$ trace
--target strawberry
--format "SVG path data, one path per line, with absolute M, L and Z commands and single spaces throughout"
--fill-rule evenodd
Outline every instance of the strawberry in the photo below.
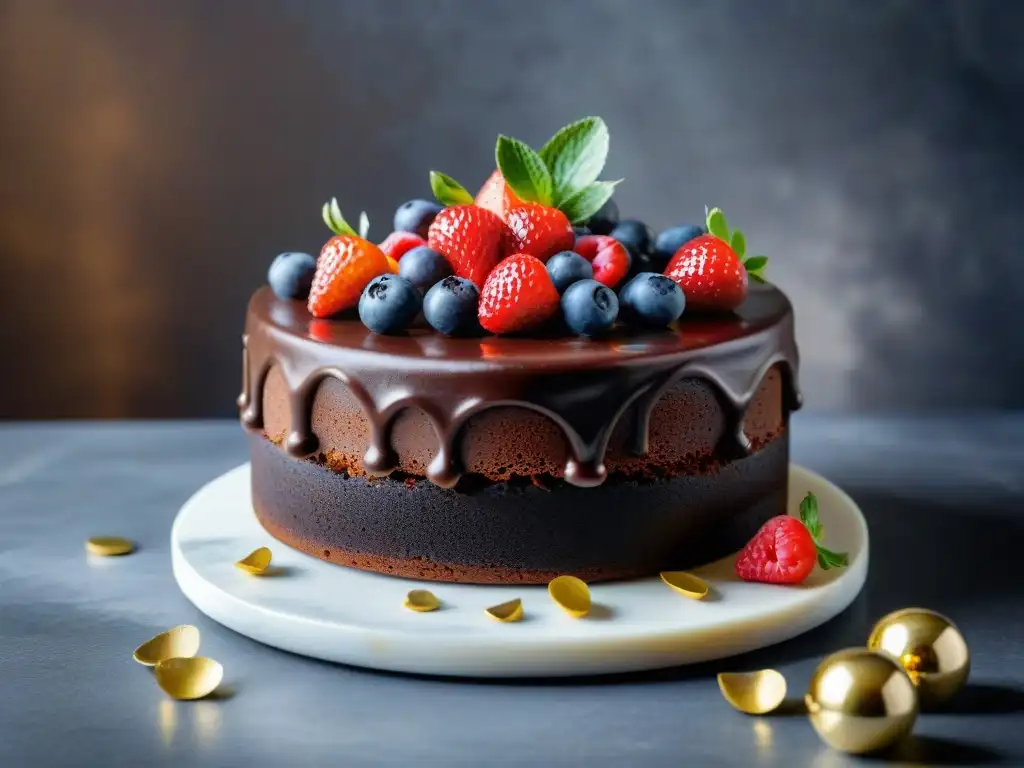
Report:
M 631 264 L 631 257 L 626 247 L 610 236 L 594 235 L 587 235 L 576 240 L 574 250 L 589 261 L 592 265 L 594 270 L 594 279 L 613 289 L 623 280 L 629 271 Z
M 522 203 L 508 211 L 505 220 L 510 232 L 509 252 L 529 253 L 544 262 L 553 255 L 561 251 L 572 249 L 575 241 L 575 234 L 567 217 L 558 209 L 534 203 Z
M 425 240 L 414 233 L 402 231 L 396 231 L 390 234 L 379 246 L 385 255 L 396 261 L 400 261 L 403 255 L 412 249 L 426 244 Z
M 475 198 L 475 204 L 488 210 L 504 218 L 510 209 L 522 202 L 515 194 L 507 184 L 500 170 L 495 170 L 480 189 Z
M 748 289 L 748 278 L 764 283 L 763 270 L 769 260 L 763 256 L 745 258 L 746 245 L 743 233 L 738 230 L 731 232 L 722 211 L 716 208 L 707 213 L 707 234 L 690 240 L 677 250 L 663 272 L 678 284 L 685 294 L 687 309 L 699 311 L 731 311 L 745 301 Z
M 429 228 L 427 242 L 428 246 L 446 257 L 457 276 L 468 279 L 476 285 L 481 286 L 491 270 L 502 257 L 507 240 L 507 227 L 500 217 L 490 211 L 471 204 L 446 207 L 437 216 Z
M 817 499 L 813 493 L 808 493 L 800 505 L 800 519 L 782 514 L 766 522 L 739 554 L 735 564 L 735 572 L 742 580 L 779 584 L 800 584 L 809 576 L 817 562 L 824 570 L 847 565 L 847 554 L 833 552 L 820 545 L 822 527 L 819 520 Z
M 364 288 L 374 277 L 391 271 L 386 255 L 377 246 L 358 234 L 344 219 L 335 199 L 323 206 L 323 219 L 336 234 L 321 249 L 307 304 L 309 311 L 314 317 L 322 318 L 331 316 L 356 305 Z M 368 226 L 364 214 L 361 218 L 361 229 L 364 233 Z
M 478 313 L 481 327 L 494 334 L 516 333 L 536 327 L 554 315 L 560 307 L 560 297 L 543 263 L 531 254 L 516 253 L 502 260 L 490 273 L 481 291 Z

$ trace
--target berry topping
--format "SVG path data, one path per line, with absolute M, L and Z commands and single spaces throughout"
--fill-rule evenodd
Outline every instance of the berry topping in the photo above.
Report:
M 557 209 L 534 203 L 524 203 L 508 211 L 506 219 L 510 234 L 510 243 L 509 248 L 511 252 L 528 253 L 545 262 L 553 254 L 573 248 L 576 238 L 569 221 L 563 213 Z
M 386 274 L 376 277 L 368 283 L 362 293 L 358 303 L 359 316 L 364 325 L 374 333 L 383 334 L 395 333 L 408 327 L 419 313 L 421 306 L 421 296 L 412 283 L 403 277 L 391 274 Z
M 414 233 L 425 240 L 430 225 L 443 206 L 433 201 L 417 199 L 402 204 L 395 212 L 393 226 L 395 231 L 402 231 Z
M 581 280 L 593 279 L 594 269 L 589 261 L 573 251 L 563 251 L 552 256 L 546 263 L 547 270 L 557 291 L 561 294 L 572 284 Z
M 426 245 L 426 241 L 418 235 L 410 232 L 402 231 L 394 231 L 379 246 L 383 253 L 396 262 L 400 262 L 405 254 L 418 247 Z
M 676 283 L 664 275 L 656 273 L 644 272 L 633 277 L 619 292 L 619 299 L 623 321 L 633 325 L 651 328 L 662 328 L 678 319 L 682 314 L 685 304 L 684 294 Z
M 594 234 L 601 234 L 606 235 L 611 233 L 619 221 L 619 210 L 615 201 L 609 198 L 587 222 L 587 225 Z
M 818 515 L 817 498 L 809 492 L 800 505 L 800 519 L 782 514 L 767 521 L 739 554 L 735 566 L 736 574 L 743 580 L 779 584 L 800 584 L 808 577 L 817 562 L 824 570 L 847 565 L 847 554 L 831 552 L 820 544 L 822 529 Z
M 592 263 L 594 274 L 594 279 L 613 288 L 619 284 L 626 276 L 630 269 L 631 263 L 631 255 L 624 246 L 612 237 L 601 235 L 593 235 L 581 238 L 576 242 L 575 251 Z
M 509 210 L 522 202 L 510 188 L 499 170 L 495 170 L 480 189 L 475 199 L 475 204 L 488 210 L 504 218 Z
M 445 256 L 456 274 L 479 285 L 483 283 L 492 269 L 502 257 L 508 237 L 505 222 L 492 212 L 474 205 L 464 204 L 446 208 L 439 213 L 429 229 L 428 238 L 429 247 Z
M 451 266 L 444 256 L 425 245 L 413 249 L 405 254 L 399 264 L 398 274 L 410 281 L 419 291 L 425 291 L 442 279 L 452 274 Z
M 479 306 L 479 320 L 482 327 L 493 334 L 505 334 L 521 332 L 536 327 L 556 314 L 559 306 L 559 296 L 543 263 L 532 255 L 519 253 L 507 257 L 494 267 L 482 288 Z
M 268 282 L 275 295 L 282 299 L 307 299 L 316 269 L 316 260 L 311 254 L 296 252 L 287 252 L 279 255 L 273 260 L 268 272 Z
M 636 256 L 649 253 L 654 239 L 654 234 L 649 226 L 638 220 L 623 220 L 613 228 L 609 235 L 621 243 L 630 251 L 631 255 Z
M 343 218 L 335 198 L 323 207 L 323 217 L 329 228 L 336 233 L 321 249 L 307 304 L 310 313 L 316 318 L 324 318 L 353 307 L 359 302 L 362 291 L 373 278 L 391 271 L 387 258 L 380 248 L 359 235 Z M 368 226 L 364 214 L 361 218 L 361 229 L 365 232 Z
M 684 244 L 673 256 L 664 273 L 678 283 L 686 296 L 687 306 L 693 310 L 710 311 L 728 311 L 736 308 L 745 300 L 748 288 L 748 277 L 763 283 L 763 271 L 768 259 L 761 255 L 744 260 L 746 247 L 744 235 L 740 230 L 730 233 L 724 214 L 717 208 L 708 212 L 707 219 L 708 234 L 700 236 Z
M 571 284 L 560 301 L 566 325 L 575 333 L 586 336 L 595 336 L 605 332 L 611 328 L 617 317 L 619 309 L 619 302 L 614 292 L 607 286 L 595 280 L 584 280 Z
M 479 293 L 477 287 L 467 279 L 455 276 L 449 276 L 438 282 L 427 291 L 423 301 L 423 310 L 424 316 L 429 325 L 442 334 L 449 336 L 477 334 L 480 329 L 478 314 Z
M 686 243 L 704 234 L 705 230 L 701 227 L 696 225 L 682 225 L 667 229 L 658 234 L 654 244 L 653 257 L 653 266 L 659 271 L 663 271 L 674 254 Z

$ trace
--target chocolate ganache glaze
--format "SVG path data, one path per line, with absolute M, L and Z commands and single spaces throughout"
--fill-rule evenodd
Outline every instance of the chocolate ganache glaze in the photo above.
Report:
M 404 576 L 462 582 L 542 582 L 565 571 L 593 580 L 633 576 L 705 562 L 738 548 L 762 521 L 785 510 L 789 412 L 800 406 L 792 308 L 783 294 L 771 286 L 752 286 L 748 300 L 733 314 L 717 317 L 688 316 L 664 332 L 617 329 L 605 338 L 446 338 L 423 326 L 400 336 L 377 336 L 354 320 L 315 320 L 300 302 L 278 300 L 268 288 L 259 290 L 250 301 L 244 339 L 241 420 L 252 434 L 254 504 L 263 527 L 287 543 L 333 562 Z M 507 474 L 468 478 L 466 445 L 479 419 L 512 409 L 532 424 L 538 447 L 553 424 L 565 447 L 562 467 L 548 466 L 543 484 L 517 486 Z M 685 416 L 697 425 L 668 423 L 668 432 L 692 429 L 716 436 L 704 464 L 642 477 L 608 473 L 608 450 L 641 458 L 648 453 L 652 414 L 675 396 L 676 413 L 707 410 L 700 402 L 716 401 L 724 423 L 715 429 L 712 414 Z M 325 391 L 342 387 L 361 429 L 340 428 L 364 441 L 364 455 L 334 463 L 322 411 Z M 419 464 L 396 452 L 396 425 L 412 410 L 420 413 L 426 426 L 416 432 L 416 446 L 426 457 Z M 414 517 L 429 536 L 402 533 Z

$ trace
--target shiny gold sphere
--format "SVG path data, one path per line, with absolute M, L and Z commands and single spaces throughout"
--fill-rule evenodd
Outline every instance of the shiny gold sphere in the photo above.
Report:
M 861 648 L 838 651 L 824 659 L 813 675 L 805 700 L 810 720 L 821 738 L 830 746 L 847 753 L 860 754 L 881 750 L 903 738 L 911 731 L 918 713 L 918 692 L 902 667 L 890 656 Z
M 868 648 L 889 654 L 901 663 L 918 689 L 922 707 L 929 708 L 946 702 L 962 689 L 969 675 L 970 657 L 968 646 L 963 636 L 950 619 L 931 610 L 919 608 L 907 608 L 892 613 L 884 617 L 876 624 L 869 637 Z

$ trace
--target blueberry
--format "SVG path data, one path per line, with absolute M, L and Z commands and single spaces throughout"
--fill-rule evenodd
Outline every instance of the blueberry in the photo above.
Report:
M 358 314 L 364 325 L 376 334 L 387 334 L 403 330 L 410 325 L 420 311 L 422 303 L 420 294 L 408 279 L 390 273 L 373 278 L 363 291 L 358 304 Z
M 611 198 L 602 205 L 602 207 L 588 220 L 587 225 L 593 234 L 607 235 L 614 229 L 619 220 L 619 211 L 616 203 Z
M 655 235 L 649 226 L 637 220 L 623 220 L 608 234 L 625 246 L 634 257 L 650 252 L 651 246 Z
M 451 265 L 443 255 L 426 246 L 418 246 L 405 253 L 399 261 L 399 275 L 405 278 L 421 291 L 425 291 L 442 279 L 452 274 Z
M 573 332 L 586 336 L 594 336 L 608 330 L 614 323 L 618 314 L 619 302 L 614 292 L 606 286 L 594 280 L 584 280 L 571 284 L 562 297 L 561 305 L 565 322 Z
M 655 263 L 663 270 L 676 251 L 686 243 L 699 236 L 705 234 L 705 230 L 701 227 L 696 225 L 680 225 L 665 230 L 658 234 L 654 246 Z
M 637 275 L 620 290 L 619 299 L 623 320 L 629 324 L 652 328 L 661 328 L 678 319 L 682 313 L 685 305 L 685 297 L 678 284 L 665 275 L 649 272 L 644 272 Z
M 406 202 L 396 210 L 393 223 L 395 231 L 404 231 L 413 232 L 425 239 L 428 233 L 428 229 L 436 216 L 443 208 L 438 202 L 418 199 Z
M 572 284 L 581 280 L 588 280 L 593 278 L 594 274 L 593 266 L 582 256 L 572 251 L 562 251 L 552 256 L 546 263 L 547 270 L 557 290 L 561 295 Z
M 316 260 L 311 254 L 296 252 L 286 252 L 278 255 L 273 261 L 268 271 L 268 282 L 274 293 L 281 299 L 306 299 L 310 291 L 316 267 Z
M 573 229 L 576 238 L 578 238 L 594 234 L 592 230 L 585 226 L 574 226 Z
M 445 335 L 468 335 L 478 331 L 478 309 L 479 293 L 476 285 L 467 279 L 455 276 L 449 276 L 432 286 L 427 292 L 423 302 L 423 310 L 426 321 L 436 330 Z

